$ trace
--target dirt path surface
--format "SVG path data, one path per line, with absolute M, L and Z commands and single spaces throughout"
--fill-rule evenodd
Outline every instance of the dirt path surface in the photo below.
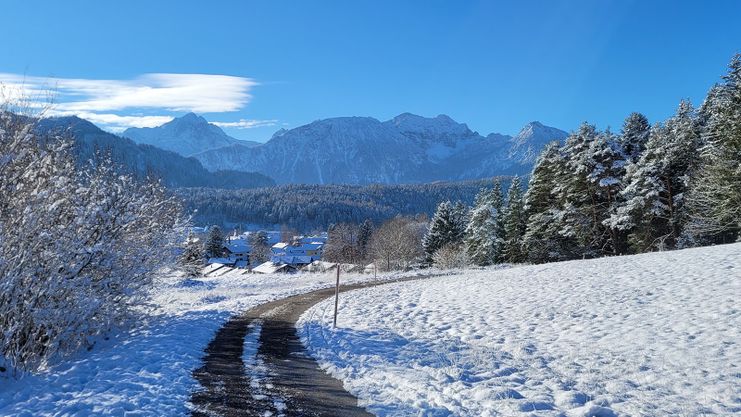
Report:
M 217 333 L 206 349 L 202 366 L 192 373 L 202 387 L 191 395 L 192 416 L 314 416 L 365 417 L 373 415 L 357 406 L 357 399 L 345 390 L 340 382 L 321 370 L 315 360 L 307 353 L 298 336 L 295 324 L 299 317 L 311 306 L 335 294 L 335 288 L 330 288 L 290 297 L 258 306 L 240 315 L 232 317 Z M 260 341 L 255 363 L 244 364 L 243 356 L 246 337 Z M 340 292 L 396 282 L 433 277 L 429 275 L 422 277 L 411 277 L 390 281 L 382 281 L 341 286 Z M 260 378 L 249 378 L 257 374 Z

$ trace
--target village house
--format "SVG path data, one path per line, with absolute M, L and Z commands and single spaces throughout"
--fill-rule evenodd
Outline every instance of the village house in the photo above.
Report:
M 327 233 L 311 236 L 296 236 L 291 239 L 291 243 L 279 242 L 280 232 L 265 232 L 270 246 L 270 260 L 260 265 L 253 265 L 250 258 L 252 251 L 250 239 L 253 232 L 235 233 L 227 238 L 224 244 L 225 254 L 223 258 L 212 258 L 208 260 L 208 264 L 217 264 L 240 268 L 252 268 L 253 272 L 260 273 L 285 272 L 294 272 L 298 269 L 317 261 L 321 261 L 324 246 L 327 240 Z M 285 264 L 289 267 L 280 267 Z
M 228 238 L 224 245 L 224 247 L 227 253 L 227 258 L 234 261 L 234 267 L 244 268 L 250 266 L 250 259 L 251 247 L 247 239 L 241 236 L 235 237 Z
M 292 244 L 281 242 L 273 245 L 271 249 L 272 253 L 271 260 L 274 263 L 283 263 L 299 267 L 310 264 L 314 261 L 321 260 L 323 251 L 324 243 L 318 242 L 305 243 L 298 239 Z

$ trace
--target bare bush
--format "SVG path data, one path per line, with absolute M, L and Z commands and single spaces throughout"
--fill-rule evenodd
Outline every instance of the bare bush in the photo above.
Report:
M 426 223 L 421 223 L 414 219 L 405 217 L 397 217 L 386 222 L 374 232 L 370 245 L 370 253 L 379 267 L 384 270 L 407 269 L 420 259 L 423 254 L 421 239 L 426 227 Z
M 459 244 L 446 244 L 435 252 L 432 258 L 435 265 L 442 269 L 457 269 L 465 267 L 470 263 L 463 246 Z

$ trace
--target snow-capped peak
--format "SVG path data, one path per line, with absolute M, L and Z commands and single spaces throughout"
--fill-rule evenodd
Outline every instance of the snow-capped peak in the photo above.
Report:
M 524 126 L 517 135 L 512 138 L 510 142 L 511 146 L 509 154 L 509 158 L 522 162 L 529 163 L 533 163 L 537 157 L 538 153 L 542 150 L 547 143 L 554 141 L 562 141 L 568 136 L 567 132 L 552 127 L 546 126 L 537 121 L 532 121 Z
M 205 118 L 196 114 L 192 112 L 190 112 L 186 114 L 179 118 L 173 119 L 173 121 L 178 120 L 182 122 L 193 122 L 208 123 Z
M 467 136 L 473 134 L 466 124 L 457 122 L 447 115 L 441 114 L 433 118 L 429 118 L 409 113 L 402 113 L 385 123 L 393 124 L 403 133 L 409 133 L 427 136 Z
M 210 123 L 203 117 L 191 112 L 157 127 L 151 128 L 128 128 L 122 135 L 140 143 L 145 143 L 188 156 L 205 151 L 241 142 L 229 136 L 219 127 Z

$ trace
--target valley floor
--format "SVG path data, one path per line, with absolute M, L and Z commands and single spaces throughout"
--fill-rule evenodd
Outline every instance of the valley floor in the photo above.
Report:
M 341 297 L 338 329 L 332 329 L 333 299 L 326 300 L 309 309 L 298 323 L 300 336 L 320 365 L 343 382 L 346 389 L 359 398 L 359 404 L 379 416 L 526 416 L 665 416 L 736 415 L 741 411 L 741 244 L 658 253 L 500 269 L 462 271 L 456 275 L 352 291 Z

